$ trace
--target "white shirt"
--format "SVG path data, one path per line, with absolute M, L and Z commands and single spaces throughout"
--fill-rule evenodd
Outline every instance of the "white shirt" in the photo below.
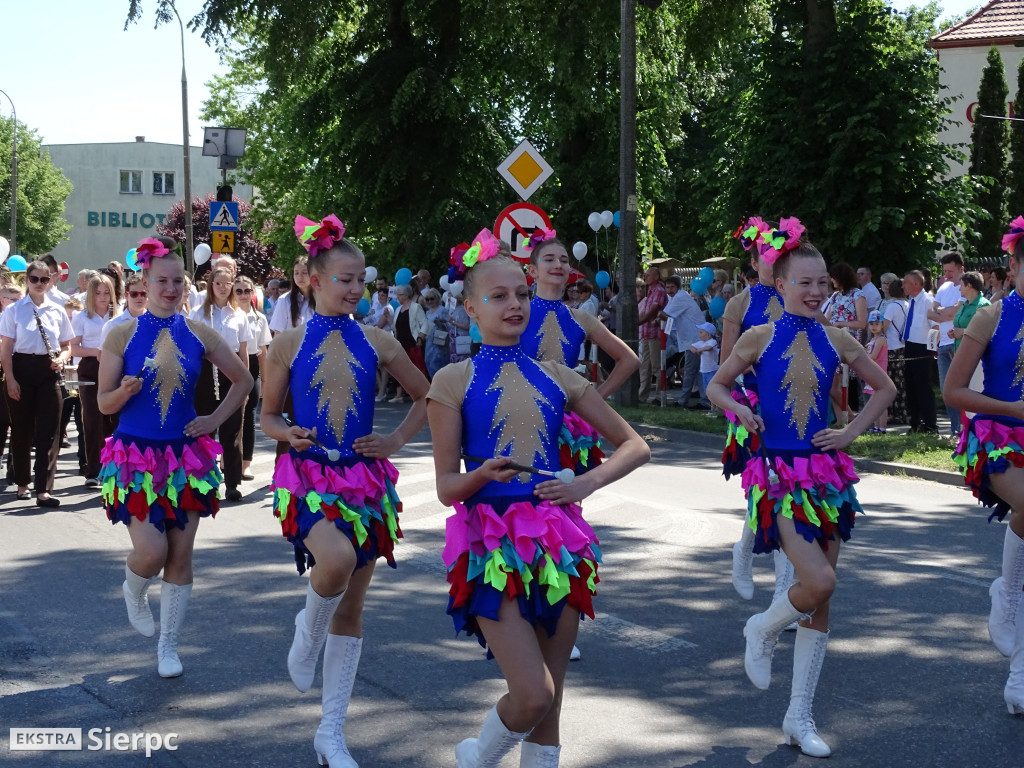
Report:
M 717 341 L 713 338 L 706 341 L 696 341 L 692 346 L 700 350 L 700 372 L 704 373 L 717 371 L 719 367 L 719 359 Z
M 106 315 L 94 313 L 90 319 L 85 309 L 73 312 L 71 323 L 75 337 L 81 337 L 80 347 L 91 349 L 101 349 L 101 342 L 102 331 L 107 319 Z
M 905 324 L 908 318 L 909 302 L 905 300 L 891 299 L 884 312 L 884 320 L 890 321 L 886 333 L 887 344 L 889 350 L 901 350 L 905 346 L 901 336 Z
M 705 321 L 704 313 L 690 294 L 680 290 L 670 298 L 663 311 L 674 321 L 672 327 L 674 331 L 679 351 L 685 352 L 699 339 L 697 326 Z
M 904 334 L 904 341 L 923 345 L 927 344 L 931 323 L 927 318 L 927 312 L 934 300 L 928 292 L 922 289 L 920 293 L 909 302 L 908 315 L 911 324 Z
M 228 305 L 221 307 L 213 305 L 210 309 L 210 316 L 206 314 L 205 308 L 201 306 L 191 311 L 189 315 L 189 319 L 205 324 L 213 328 L 227 343 L 232 350 L 237 353 L 240 348 L 240 342 L 252 342 L 252 335 L 245 313 Z
M 860 288 L 867 302 L 867 310 L 870 311 L 877 309 L 882 300 L 880 292 L 876 286 L 870 281 Z
M 247 345 L 247 351 L 250 356 L 258 355 L 262 353 L 261 347 L 265 347 L 269 345 L 272 339 L 268 322 L 266 316 L 251 309 L 246 315 L 249 326 L 251 338 L 253 343 Z
M 70 298 L 69 294 L 64 293 L 54 286 L 46 293 L 49 299 L 62 307 Z
M 270 321 L 269 326 L 270 330 L 276 332 L 282 332 L 293 327 L 291 321 L 292 291 L 278 298 L 275 304 L 273 316 Z M 312 312 L 307 301 L 302 298 L 300 307 L 298 324 L 305 324 L 312 316 Z
M 69 342 L 75 335 L 65 309 L 47 298 L 37 308 L 30 296 L 26 296 L 0 313 L 0 335 L 14 340 L 13 352 L 27 354 L 48 354 L 33 312 L 38 313 L 40 322 L 49 342 L 51 349 L 59 355 L 61 342 Z
M 959 282 L 947 281 L 936 291 L 935 301 L 940 306 L 944 308 L 952 307 L 963 301 L 959 287 Z M 938 324 L 939 332 L 939 347 L 952 346 L 954 343 L 954 339 L 949 338 L 948 332 L 952 330 L 954 326 L 952 320 Z
M 106 321 L 103 325 L 100 337 L 100 342 L 98 346 L 100 349 L 108 336 L 111 329 L 119 324 L 126 322 L 129 322 L 135 319 L 129 312 L 123 310 L 123 312 L 111 319 Z

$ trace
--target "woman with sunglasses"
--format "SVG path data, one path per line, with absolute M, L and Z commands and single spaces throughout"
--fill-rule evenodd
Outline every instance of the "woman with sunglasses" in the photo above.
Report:
M 139 317 L 146 312 L 148 304 L 148 293 L 140 273 L 133 273 L 126 278 L 125 288 L 126 304 L 123 312 L 106 321 L 103 326 L 100 339 L 101 348 L 111 330 L 118 325 L 132 320 Z
M 253 385 L 243 410 L 242 447 L 242 480 L 255 480 L 250 470 L 254 452 L 255 438 L 255 409 L 261 397 L 262 375 L 268 346 L 271 340 L 268 320 L 265 315 L 256 309 L 253 300 L 255 285 L 249 277 L 240 275 L 235 278 L 234 287 L 234 296 L 237 303 L 245 310 L 252 340 L 247 346 L 249 371 L 253 379 Z
M 12 431 L 11 447 L 18 500 L 29 500 L 30 450 L 35 449 L 34 480 L 37 507 L 59 507 L 60 502 L 51 495 L 59 449 L 59 426 L 63 400 L 60 384 L 60 372 L 70 356 L 70 341 L 75 335 L 65 309 L 47 297 L 51 273 L 45 263 L 37 260 L 27 266 L 26 275 L 28 295 L 0 314 L 0 357 L 5 376 Z
M 188 319 L 210 326 L 220 335 L 249 370 L 248 345 L 253 339 L 244 310 L 240 309 L 233 289 L 233 273 L 229 268 L 217 267 L 209 276 L 209 289 L 201 306 L 192 310 Z M 243 407 L 239 407 L 221 423 L 216 437 L 211 433 L 210 437 L 218 439 L 223 449 L 224 478 L 227 489 L 225 497 L 228 501 L 240 501 L 243 494 L 237 489 L 242 480 L 242 437 Z M 197 415 L 201 416 L 213 413 L 226 396 L 231 385 L 230 379 L 210 362 L 204 360 L 195 392 L 195 404 Z

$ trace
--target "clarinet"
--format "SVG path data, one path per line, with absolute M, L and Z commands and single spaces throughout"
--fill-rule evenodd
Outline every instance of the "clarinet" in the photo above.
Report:
M 37 324 L 37 328 L 41 336 L 47 353 L 51 360 L 54 361 L 58 358 L 58 353 L 52 348 L 47 335 L 44 331 L 36 308 L 33 304 L 32 311 Z M 62 369 L 58 368 L 56 372 L 61 389 L 66 387 Z

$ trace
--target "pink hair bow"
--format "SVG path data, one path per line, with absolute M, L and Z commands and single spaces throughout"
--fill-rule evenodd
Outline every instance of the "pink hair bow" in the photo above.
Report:
M 161 241 L 155 238 L 147 238 L 139 241 L 136 250 L 135 259 L 138 266 L 142 269 L 148 269 L 152 259 L 165 256 L 171 252 Z
M 557 232 L 553 229 L 544 228 L 536 229 L 530 236 L 526 245 L 526 250 L 531 251 L 539 245 L 547 241 L 554 240 L 557 236 Z
M 1019 216 L 1010 223 L 1010 231 L 1002 237 L 1002 249 L 1011 255 L 1015 255 L 1015 248 L 1017 243 L 1024 234 L 1024 216 Z
M 492 234 L 489 229 L 483 228 L 474 239 L 473 244 L 462 256 L 462 262 L 465 269 L 468 269 L 480 262 L 488 260 L 497 255 L 500 247 L 500 240 Z
M 346 227 L 336 215 L 330 214 L 317 223 L 300 215 L 295 216 L 294 230 L 299 241 L 308 252 L 310 257 L 314 257 L 322 251 L 328 250 L 343 239 Z
M 796 217 L 785 217 L 780 220 L 779 228 L 770 230 L 762 235 L 762 242 L 759 246 L 759 252 L 761 260 L 768 264 L 773 264 L 779 257 L 797 246 L 806 229 Z
M 756 245 L 760 245 L 763 241 L 763 236 L 771 231 L 771 227 L 759 217 L 754 216 L 748 219 L 745 224 L 741 224 L 733 236 L 739 238 L 743 248 L 748 251 Z

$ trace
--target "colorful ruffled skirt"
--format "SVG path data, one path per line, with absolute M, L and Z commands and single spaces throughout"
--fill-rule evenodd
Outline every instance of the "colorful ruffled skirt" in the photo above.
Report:
M 443 556 L 448 572 L 450 594 L 447 612 L 452 618 L 456 632 L 476 635 L 482 646 L 487 647 L 476 619 L 482 617 L 497 621 L 502 600 L 516 600 L 522 616 L 534 626 L 543 626 L 550 636 L 555 633 L 560 616 L 566 604 L 580 611 L 581 615 L 594 618 L 592 599 L 599 579 L 597 571 L 601 556 L 595 532 L 584 519 L 578 505 L 557 505 L 544 501 L 534 504 L 535 496 L 481 499 L 469 506 L 455 502 L 455 511 L 446 521 L 446 540 Z
M 133 517 L 141 521 L 147 520 L 163 533 L 168 525 L 184 530 L 188 519 L 187 512 L 197 512 L 202 516 L 215 515 L 219 508 L 219 487 L 223 479 L 217 461 L 223 449 L 216 441 L 204 435 L 194 439 L 158 440 L 144 439 L 117 431 L 105 443 L 101 456 L 100 482 L 104 509 L 111 522 L 128 524 Z
M 952 457 L 973 494 L 983 506 L 994 509 L 988 519 L 996 518 L 1001 521 L 1010 510 L 1010 505 L 992 490 L 990 480 L 992 475 L 1004 472 L 1011 466 L 1024 467 L 1024 422 L 1011 418 L 976 415 L 961 433 L 958 445 Z
M 739 475 L 744 471 L 751 459 L 760 449 L 760 436 L 756 433 L 750 433 L 733 413 L 726 411 L 727 427 L 726 443 L 722 456 L 723 474 L 727 480 L 735 475 Z M 755 391 L 748 388 L 749 400 L 742 390 L 737 384 L 731 394 L 735 401 L 752 409 L 755 413 L 759 413 L 759 400 Z
M 572 412 L 565 412 L 559 436 L 559 457 L 562 468 L 572 469 L 576 475 L 582 474 L 600 464 L 604 457 L 600 444 L 600 434 L 584 420 Z
M 760 455 L 752 457 L 743 472 L 741 480 L 748 503 L 747 523 L 755 534 L 754 553 L 765 553 L 781 548 L 777 520 L 779 515 L 793 520 L 797 531 L 809 542 L 817 542 L 825 551 L 838 534 L 844 542 L 850 538 L 857 513 L 863 512 L 853 487 L 858 480 L 852 459 L 841 451 L 823 453 L 808 451 L 773 452 L 773 464 L 777 477 L 775 483 L 769 480 L 766 459 Z
M 395 569 L 394 544 L 402 537 L 398 517 L 402 507 L 395 488 L 399 471 L 387 460 L 348 456 L 333 463 L 321 455 L 310 452 L 299 453 L 291 449 L 277 459 L 271 487 L 274 495 L 274 511 L 282 526 L 282 534 L 294 545 L 296 565 L 300 574 L 316 563 L 313 556 L 303 543 L 313 525 L 325 517 L 347 536 L 353 544 L 357 557 L 357 569 L 383 556 L 391 567 Z

